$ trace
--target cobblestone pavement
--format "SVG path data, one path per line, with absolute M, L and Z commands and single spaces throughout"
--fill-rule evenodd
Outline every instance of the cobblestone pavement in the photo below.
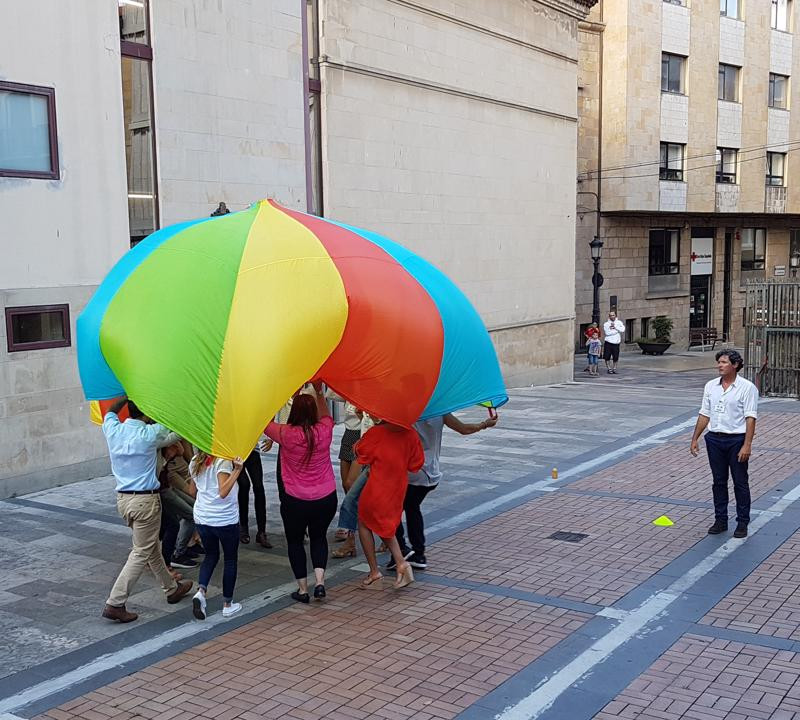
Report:
M 359 588 L 360 559 L 333 565 L 328 601 L 300 607 L 285 600 L 290 578 L 281 546 L 272 551 L 243 548 L 239 586 L 246 613 L 223 623 L 214 600 L 207 623 L 194 622 L 186 604 L 166 608 L 154 587 L 145 584 L 130 604 L 145 615 L 130 627 L 105 624 L 95 615 L 124 554 L 127 536 L 115 529 L 107 478 L 0 504 L 0 537 L 3 571 L 10 556 L 10 582 L 0 590 L 0 670 L 0 717 L 104 720 L 108 718 L 448 718 L 580 720 L 584 718 L 716 718 L 800 719 L 800 606 L 793 600 L 800 585 L 800 513 L 800 454 L 795 439 L 800 420 L 798 402 L 764 402 L 752 465 L 754 508 L 751 536 L 745 541 L 705 535 L 712 517 L 707 462 L 688 456 L 688 433 L 708 371 L 697 368 L 711 356 L 687 355 L 664 359 L 676 367 L 668 373 L 653 359 L 627 358 L 619 375 L 583 380 L 581 358 L 576 359 L 576 384 L 515 391 L 498 429 L 472 438 L 446 435 L 446 480 L 425 505 L 430 540 L 429 565 L 410 589 L 373 592 Z M 676 525 L 655 527 L 652 520 L 666 513 Z

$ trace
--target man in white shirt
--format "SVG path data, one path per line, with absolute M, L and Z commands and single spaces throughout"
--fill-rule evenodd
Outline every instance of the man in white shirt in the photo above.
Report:
M 112 589 L 102 614 L 107 619 L 124 623 L 137 620 L 138 614 L 126 611 L 125 604 L 142 572 L 147 566 L 162 586 L 169 604 L 178 602 L 192 587 L 192 581 L 176 582 L 167 568 L 161 552 L 159 537 L 161 514 L 160 485 L 156 474 L 157 450 L 177 442 L 180 438 L 162 425 L 148 422 L 144 415 L 133 402 L 124 397 L 113 405 L 104 418 L 102 429 L 108 445 L 112 469 L 116 482 L 118 512 L 132 530 L 133 548 Z M 123 423 L 117 415 L 126 403 L 130 418 Z
M 747 536 L 750 511 L 750 498 L 748 466 L 757 418 L 758 391 L 754 384 L 737 374 L 743 366 L 743 359 L 736 350 L 722 350 L 715 355 L 720 377 L 705 384 L 702 403 L 690 446 L 691 455 L 697 456 L 699 452 L 698 441 L 704 430 L 708 428 L 705 441 L 713 479 L 712 487 L 715 510 L 715 523 L 708 529 L 708 534 L 718 534 L 728 530 L 728 475 L 732 476 L 737 510 L 737 526 L 733 537 L 742 538 Z
M 620 346 L 626 329 L 624 323 L 617 319 L 616 311 L 610 311 L 608 315 L 608 319 L 603 326 L 604 341 L 603 356 L 609 374 L 616 374 L 616 367 L 619 361 Z

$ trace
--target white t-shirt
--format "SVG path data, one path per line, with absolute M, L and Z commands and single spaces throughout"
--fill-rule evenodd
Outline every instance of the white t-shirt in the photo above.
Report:
M 700 414 L 709 418 L 708 431 L 730 434 L 742 434 L 746 432 L 746 417 L 757 418 L 757 410 L 759 395 L 757 388 L 753 383 L 746 379 L 737 375 L 736 379 L 727 389 L 723 390 L 721 379 L 717 379 L 710 381 L 705 385 Z
M 194 519 L 197 524 L 208 525 L 218 527 L 239 523 L 238 496 L 238 489 L 236 484 L 224 499 L 220 497 L 219 488 L 218 473 L 223 472 L 229 474 L 233 472 L 233 465 L 231 461 L 216 457 L 211 464 L 202 466 L 197 475 L 193 477 L 197 490 L 197 494 L 194 506 Z
M 607 320 L 603 325 L 604 337 L 605 342 L 612 344 L 620 344 L 622 340 L 622 333 L 624 333 L 626 328 L 623 322 L 618 319 L 614 321 Z

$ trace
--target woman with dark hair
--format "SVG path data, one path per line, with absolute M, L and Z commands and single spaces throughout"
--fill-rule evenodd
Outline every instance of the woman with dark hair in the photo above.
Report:
M 327 531 L 337 509 L 336 487 L 330 453 L 334 423 L 329 413 L 326 401 L 319 384 L 314 384 L 315 396 L 300 393 L 293 400 L 287 424 L 271 422 L 265 430 L 265 434 L 280 446 L 281 475 L 283 488 L 280 507 L 288 549 L 289 560 L 299 588 L 290 595 L 295 601 L 306 603 L 310 601 L 308 590 L 306 556 L 303 540 L 308 531 L 311 559 L 315 575 L 314 598 L 325 598 L 324 576 L 328 555 Z

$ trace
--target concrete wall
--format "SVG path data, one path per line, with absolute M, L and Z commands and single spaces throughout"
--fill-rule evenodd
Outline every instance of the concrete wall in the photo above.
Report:
M 272 197 L 290 207 L 306 210 L 305 187 L 301 26 L 300 2 L 293 0 L 198 2 L 191 0 L 161 0 L 151 3 L 153 37 L 156 133 L 162 225 L 209 215 L 221 200 L 232 210 L 239 210 L 264 197 Z
M 99 3 L 89 12 L 76 12 L 74 7 L 57 0 L 43 0 L 20 13 L 8 14 L 0 25 L 0 76 L 9 81 L 55 87 L 60 180 L 0 178 L 0 310 L 10 306 L 69 303 L 73 336 L 73 347 L 8 353 L 4 318 L 0 332 L 0 497 L 27 492 L 59 482 L 89 477 L 107 469 L 106 446 L 98 429 L 90 423 L 77 376 L 74 342 L 74 321 L 108 269 L 128 248 L 128 231 L 117 8 L 115 3 Z
M 571 376 L 570 345 L 574 296 L 574 176 L 576 161 L 577 18 L 543 3 L 424 0 L 398 3 L 387 0 L 325 0 L 321 5 L 321 32 L 325 215 L 384 233 L 440 266 L 469 295 L 492 333 L 508 384 L 561 381 Z

